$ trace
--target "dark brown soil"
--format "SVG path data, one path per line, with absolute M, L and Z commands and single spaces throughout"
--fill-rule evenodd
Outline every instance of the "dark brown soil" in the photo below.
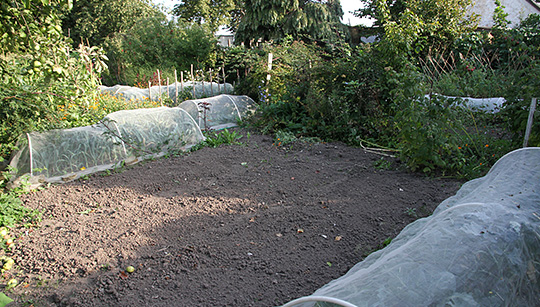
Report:
M 41 227 L 12 230 L 19 236 L 13 256 L 18 267 L 10 271 L 19 281 L 19 286 L 6 293 L 17 301 L 14 305 L 57 306 L 275 306 L 312 293 L 326 283 L 341 276 L 373 250 L 380 248 L 386 239 L 395 237 L 404 227 L 418 217 L 429 215 L 440 202 L 455 193 L 461 184 L 457 181 L 432 179 L 416 174 L 380 167 L 392 162 L 395 168 L 397 162 L 390 158 L 381 164 L 381 156 L 340 144 L 313 144 L 297 142 L 292 145 L 275 147 L 270 137 L 252 134 L 248 140 L 246 131 L 240 129 L 245 145 L 203 149 L 182 155 L 146 162 L 110 173 L 96 174 L 87 179 L 56 186 L 23 196 L 25 206 L 43 211 Z M 136 269 L 132 274 L 124 272 L 129 265 Z

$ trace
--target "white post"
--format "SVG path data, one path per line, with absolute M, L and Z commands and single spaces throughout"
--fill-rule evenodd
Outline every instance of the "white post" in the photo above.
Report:
M 183 82 L 183 71 L 181 71 L 181 91 L 185 90 L 184 89 Z
M 174 72 L 175 80 L 175 102 L 177 105 L 178 95 L 178 84 L 177 75 L 177 71 L 176 68 Z
M 524 140 L 523 147 L 527 147 L 530 134 L 532 127 L 533 122 L 533 118 L 537 102 L 537 98 L 532 98 L 527 124 L 526 129 Z
M 167 86 L 167 94 L 168 98 L 170 98 L 169 85 L 169 79 L 167 76 L 167 84 L 166 82 Z
M 223 83 L 224 91 L 223 91 L 226 95 L 227 93 L 226 82 L 226 78 L 225 71 L 224 62 L 222 68 L 223 79 Z
M 193 64 L 191 64 L 191 71 L 192 87 L 193 95 L 193 99 L 196 99 L 195 92 L 195 82 L 193 70 Z
M 159 70 L 157 70 L 158 82 L 158 92 L 159 94 L 158 99 L 160 102 L 160 103 L 162 107 L 162 102 L 161 95 L 162 97 L 161 88 L 161 83 L 160 74 Z
M 270 72 L 272 68 L 273 53 L 269 53 L 268 58 L 268 70 L 267 77 L 266 90 L 267 96 L 266 100 L 268 101 L 268 92 L 269 82 L 271 78 L 271 76 Z
M 210 82 L 210 96 L 213 96 L 213 88 L 212 75 L 212 71 L 210 68 L 209 72 L 210 78 L 209 76 Z
M 149 89 L 148 87 L 149 91 L 149 100 L 152 101 L 151 86 L 151 81 L 149 81 L 148 83 Z

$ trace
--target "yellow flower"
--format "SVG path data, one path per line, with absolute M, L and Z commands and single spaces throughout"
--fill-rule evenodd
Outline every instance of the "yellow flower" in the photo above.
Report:
M 82 171 L 84 171 L 86 168 L 84 166 L 79 169 Z

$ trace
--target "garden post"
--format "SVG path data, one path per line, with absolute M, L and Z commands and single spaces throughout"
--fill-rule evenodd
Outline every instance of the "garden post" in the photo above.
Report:
M 176 68 L 174 72 L 175 80 L 175 101 L 177 104 L 178 96 L 178 84 L 177 75 L 177 71 Z
M 532 98 L 531 104 L 530 106 L 530 110 L 527 123 L 525 135 L 524 140 L 523 147 L 527 147 L 530 134 L 532 127 L 533 122 L 533 118 L 537 102 L 537 98 Z
M 210 95 L 212 98 L 213 94 L 213 82 L 212 75 L 212 71 L 210 68 L 209 73 L 210 89 Z
M 158 98 L 160 102 L 160 103 L 162 107 L 162 102 L 161 95 L 162 97 L 161 88 L 161 82 L 159 69 L 157 70 L 158 82 L 158 91 L 159 95 Z
M 222 68 L 223 81 L 224 93 L 227 94 L 226 82 L 226 78 L 225 71 L 224 62 Z

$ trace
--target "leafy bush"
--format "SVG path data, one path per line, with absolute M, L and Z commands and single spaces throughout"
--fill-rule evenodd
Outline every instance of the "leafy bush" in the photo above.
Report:
M 3 212 L 0 215 L 0 227 L 6 226 L 8 227 L 15 226 L 16 224 L 33 223 L 41 221 L 41 213 L 38 211 L 30 209 L 24 207 L 21 200 L 13 193 L 0 193 L 0 212 Z
M 158 69 L 164 73 L 163 83 L 168 76 L 173 83 L 175 70 L 189 71 L 192 64 L 197 69 L 205 71 L 209 68 L 215 66 L 217 45 L 215 37 L 206 29 L 198 25 L 189 25 L 168 20 L 161 14 L 142 20 L 124 34 L 119 34 L 105 42 L 104 45 L 110 59 L 110 74 L 105 76 L 104 80 L 106 84 L 123 84 L 134 85 L 140 80 L 142 76 L 149 77 Z
M 503 155 L 510 150 L 510 141 L 500 139 L 494 135 L 497 129 L 487 125 L 490 121 L 484 113 L 472 111 L 460 105 L 460 99 L 447 99 L 441 96 L 435 96 L 431 98 L 420 98 L 413 100 L 404 101 L 396 117 L 398 131 L 400 156 L 412 170 L 420 169 L 425 173 L 440 172 L 466 178 L 473 178 L 483 174 Z

